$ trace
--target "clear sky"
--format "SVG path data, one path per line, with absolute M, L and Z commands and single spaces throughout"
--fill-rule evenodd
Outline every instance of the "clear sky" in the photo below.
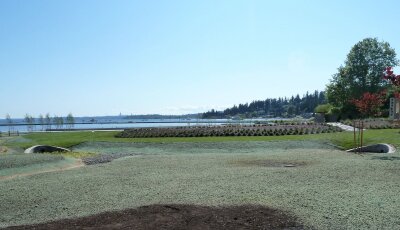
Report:
M 99 0 L 0 0 L 0 117 L 4 118 L 7 112 L 13 117 L 22 117 L 27 113 L 37 116 L 38 114 L 65 115 L 71 112 L 76 116 L 89 115 L 146 114 L 182 114 L 205 111 L 212 108 L 222 109 L 240 103 L 250 102 L 254 100 L 303 94 L 307 91 L 323 90 L 354 44 L 367 37 L 376 37 L 391 44 L 400 56 L 400 1 L 337 0 L 333 1 L 321 0 L 309 1 L 225 0 L 178 1 L 168 0 L 143 1 Z

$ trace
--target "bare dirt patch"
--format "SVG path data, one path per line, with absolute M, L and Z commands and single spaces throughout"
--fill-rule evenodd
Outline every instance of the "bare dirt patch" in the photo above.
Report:
M 159 205 L 143 206 L 136 209 L 130 209 L 121 211 L 109 212 L 104 213 L 81 218 L 60 220 L 41 224 L 8 227 L 7 229 L 103 229 L 200 229 L 304 229 L 303 225 L 298 222 L 296 218 L 281 211 L 262 206 L 250 205 L 238 206 L 216 207 L 171 204 L 167 205 Z
M 268 160 L 240 160 L 232 162 L 234 164 L 238 166 L 250 166 L 269 167 L 286 167 L 288 168 L 299 167 L 307 165 L 309 163 L 302 161 L 285 161 L 266 159 Z

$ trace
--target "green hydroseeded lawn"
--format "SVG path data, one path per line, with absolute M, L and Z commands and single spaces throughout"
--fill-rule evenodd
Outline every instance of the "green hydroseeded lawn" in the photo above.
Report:
M 24 175 L 39 173 L 45 171 L 58 170 L 69 165 L 76 163 L 77 160 L 75 158 L 46 154 L 5 154 L 0 156 L 0 184 L 3 179 L 9 180 L 8 176 L 9 177 L 18 177 Z M 12 180 L 17 180 L 16 178 Z
M 22 167 L 31 165 L 36 164 L 48 163 L 57 161 L 64 160 L 64 157 L 60 155 L 40 154 L 2 154 L 4 155 L 0 155 L 0 170 L 5 169 Z
M 120 147 L 118 143 L 103 145 L 93 142 L 83 144 L 84 148 L 119 148 L 127 151 L 143 151 L 144 155 L 122 158 L 107 164 L 89 166 L 67 171 L 41 174 L 9 180 L 0 180 L 0 227 L 19 224 L 35 223 L 63 218 L 88 215 L 110 210 L 130 208 L 151 204 L 170 203 L 216 205 L 259 204 L 281 209 L 298 217 L 306 226 L 316 229 L 400 229 L 399 211 L 400 207 L 400 182 L 400 158 L 398 154 L 366 154 L 362 156 L 342 151 L 318 141 L 221 141 L 216 142 L 144 143 L 128 143 Z M 288 168 L 277 166 L 271 167 L 271 162 L 284 164 L 293 163 L 301 166 Z

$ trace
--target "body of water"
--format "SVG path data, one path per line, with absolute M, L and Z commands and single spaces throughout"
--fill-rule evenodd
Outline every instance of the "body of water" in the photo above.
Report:
M 258 121 L 277 120 L 275 119 L 246 119 L 242 120 L 220 119 L 156 119 L 142 119 L 138 120 L 126 120 L 122 122 L 119 120 L 110 120 L 101 122 L 89 123 L 75 123 L 73 129 L 83 130 L 102 129 L 108 130 L 111 129 L 120 130 L 128 128 L 134 128 L 157 127 L 171 127 L 194 126 L 216 125 L 231 124 L 252 124 Z M 16 132 L 28 132 L 28 126 L 21 121 L 16 121 L 12 127 L 9 126 L 3 123 L 0 126 L 0 132 L 8 132 L 10 129 Z M 33 126 L 32 131 L 43 131 L 46 129 L 41 125 L 37 124 Z M 67 125 L 63 125 L 62 129 L 67 129 Z M 56 129 L 56 125 L 52 125 L 51 128 Z

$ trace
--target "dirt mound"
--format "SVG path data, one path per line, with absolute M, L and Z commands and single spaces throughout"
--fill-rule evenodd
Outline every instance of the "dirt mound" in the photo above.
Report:
M 250 205 L 240 206 L 215 207 L 188 205 L 181 205 L 171 204 L 169 205 L 157 205 L 145 206 L 134 209 L 104 213 L 81 218 L 60 220 L 41 224 L 10 227 L 7 229 L 105 229 L 303 229 L 303 226 L 297 222 L 295 218 L 286 214 L 281 211 L 261 206 Z

